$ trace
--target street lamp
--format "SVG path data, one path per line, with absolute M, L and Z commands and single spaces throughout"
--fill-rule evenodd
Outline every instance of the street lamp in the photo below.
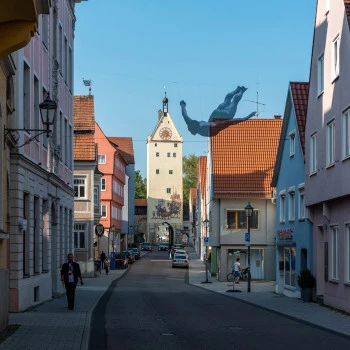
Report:
M 212 283 L 208 281 L 208 244 L 209 246 L 208 237 L 208 230 L 209 220 L 206 218 L 203 222 L 203 223 L 205 226 L 205 239 L 206 237 L 205 243 L 206 247 L 205 262 L 205 263 L 206 281 L 202 282 L 203 283 Z
M 248 292 L 251 292 L 251 282 L 250 263 L 250 231 L 251 217 L 253 213 L 254 208 L 250 205 L 250 202 L 247 203 L 249 204 L 245 207 L 245 211 L 247 218 L 248 216 L 248 235 L 249 239 L 248 244 Z
M 47 137 L 49 137 L 52 130 L 50 130 L 50 126 L 54 124 L 56 114 L 57 106 L 56 102 L 50 99 L 50 94 L 48 91 L 46 99 L 43 102 L 39 104 L 40 114 L 43 126 L 47 127 L 44 129 L 29 129 L 25 128 L 19 129 L 4 128 L 5 138 L 9 133 L 21 131 L 26 131 L 28 132 L 33 131 L 38 133 L 31 137 L 22 145 L 16 147 L 21 147 L 36 139 L 40 135 L 46 133 Z M 11 137 L 17 142 L 18 138 L 16 139 L 11 133 Z

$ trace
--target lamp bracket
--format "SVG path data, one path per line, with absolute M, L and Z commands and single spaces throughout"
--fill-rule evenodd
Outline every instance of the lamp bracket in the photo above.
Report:
M 13 132 L 23 131 L 30 132 L 34 132 L 38 133 L 32 136 L 25 142 L 21 145 L 15 147 L 20 148 L 28 144 L 34 140 L 39 136 L 45 133 L 47 134 L 47 137 L 49 137 L 51 132 L 53 131 L 48 128 L 46 129 L 28 129 L 24 128 L 20 129 L 16 129 L 8 128 L 4 127 L 4 139 L 6 139 L 8 135 L 12 133 Z M 17 139 L 15 142 L 16 142 L 19 140 Z

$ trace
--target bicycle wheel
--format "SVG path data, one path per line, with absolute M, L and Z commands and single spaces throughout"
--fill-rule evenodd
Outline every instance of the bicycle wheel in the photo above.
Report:
M 234 276 L 233 278 L 233 273 L 229 273 L 227 276 L 227 281 L 229 282 L 233 282 Z

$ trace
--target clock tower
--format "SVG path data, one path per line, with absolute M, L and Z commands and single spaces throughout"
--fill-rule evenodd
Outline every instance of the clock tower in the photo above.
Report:
M 168 111 L 168 98 L 165 96 L 162 101 L 163 105 L 163 109 L 158 111 L 158 121 L 152 134 L 147 137 L 147 225 L 148 227 L 146 240 L 153 244 L 157 244 L 160 242 L 167 242 L 171 245 L 182 241 L 183 221 L 183 189 L 182 178 L 183 174 L 182 167 L 182 149 L 183 139 L 178 132 L 172 119 Z

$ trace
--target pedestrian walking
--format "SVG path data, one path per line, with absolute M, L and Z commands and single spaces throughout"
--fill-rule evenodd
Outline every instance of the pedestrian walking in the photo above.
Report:
M 62 265 L 61 272 L 61 281 L 65 286 L 68 304 L 68 307 L 70 310 L 74 310 L 75 291 L 79 278 L 82 286 L 83 284 L 83 279 L 81 273 L 79 264 L 73 261 L 73 254 L 69 253 L 67 257 L 68 261 Z
M 108 275 L 110 264 L 110 262 L 107 256 L 104 261 L 104 268 L 106 272 L 106 275 Z
M 105 255 L 104 251 L 102 251 L 100 256 L 101 266 L 101 270 L 104 266 L 104 261 L 106 258 L 106 253 Z
M 237 258 L 235 263 L 234 264 L 233 268 L 234 270 L 234 277 L 235 283 L 239 283 L 239 281 L 241 273 L 240 258 Z

